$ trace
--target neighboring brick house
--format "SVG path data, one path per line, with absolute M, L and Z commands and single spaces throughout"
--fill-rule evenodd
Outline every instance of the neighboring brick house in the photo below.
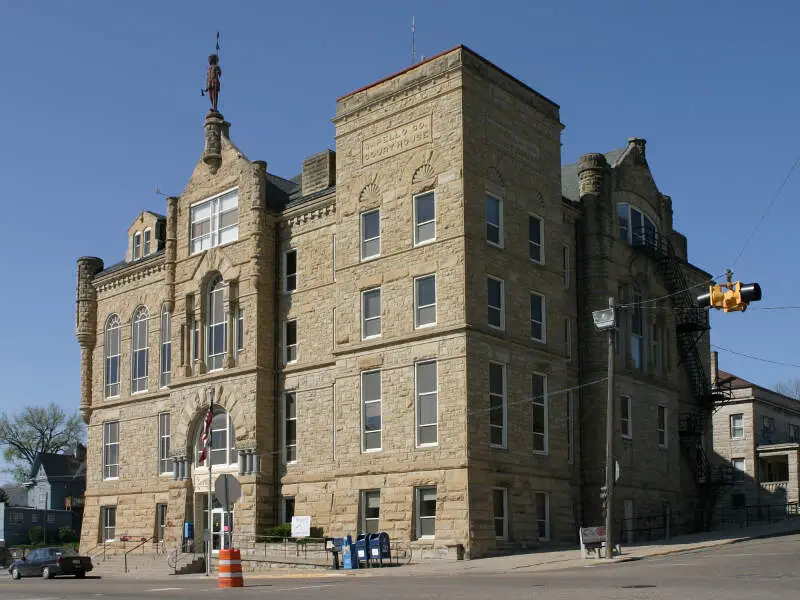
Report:
M 93 256 L 78 259 L 77 337 L 81 347 L 82 414 L 88 425 L 88 465 L 83 550 L 121 536 L 179 538 L 185 521 L 193 521 L 199 539 L 207 518 L 208 470 L 198 459 L 201 422 L 212 387 L 215 395 L 213 474 L 238 473 L 243 493 L 234 510 L 237 534 L 253 534 L 294 514 L 307 515 L 329 535 L 385 530 L 396 540 L 454 556 L 461 544 L 469 557 L 575 539 L 579 523 L 599 523 L 604 436 L 606 338 L 592 327 L 591 311 L 606 306 L 608 296 L 620 294 L 619 362 L 621 483 L 619 517 L 698 509 L 695 465 L 680 457 L 679 414 L 698 415 L 709 388 L 700 356 L 708 357 L 708 338 L 693 342 L 708 327 L 706 315 L 686 307 L 679 289 L 710 277 L 686 261 L 686 239 L 672 229 L 672 203 L 654 185 L 640 138 L 608 155 L 591 154 L 561 171 L 559 107 L 462 45 L 337 100 L 335 150 L 312 155 L 293 180 L 269 174 L 264 161 L 250 161 L 233 143 L 223 116 L 210 110 L 205 121 L 205 150 L 181 196 L 167 198 L 166 216 L 143 211 L 129 227 L 126 260 L 109 267 Z M 224 509 L 215 500 L 212 540 L 217 547 Z
M 713 450 L 719 463 L 730 467 L 733 473 L 732 483 L 719 505 L 720 509 L 735 509 L 747 506 L 767 505 L 778 506 L 800 502 L 800 401 L 752 383 L 727 372 L 719 371 L 717 383 L 720 388 L 729 390 L 728 397 L 715 413 L 713 419 Z

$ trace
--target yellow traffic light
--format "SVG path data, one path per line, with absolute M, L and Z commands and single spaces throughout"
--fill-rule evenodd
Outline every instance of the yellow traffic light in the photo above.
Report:
M 750 302 L 760 301 L 762 296 L 761 289 L 758 283 L 751 283 L 743 284 L 739 281 L 733 282 L 729 271 L 727 283 L 710 285 L 708 293 L 701 295 L 697 297 L 698 306 L 703 308 L 707 307 L 712 308 L 721 309 L 725 312 L 742 312 L 746 310 Z

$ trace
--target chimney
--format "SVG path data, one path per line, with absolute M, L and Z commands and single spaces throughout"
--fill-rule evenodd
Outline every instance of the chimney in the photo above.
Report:
M 336 153 L 330 150 L 326 150 L 307 158 L 303 161 L 301 181 L 302 195 L 307 196 L 316 192 L 327 189 L 335 185 L 336 177 Z
M 716 386 L 719 378 L 718 359 L 718 351 L 711 351 L 710 367 L 711 373 L 710 375 L 711 379 L 711 384 L 712 388 Z

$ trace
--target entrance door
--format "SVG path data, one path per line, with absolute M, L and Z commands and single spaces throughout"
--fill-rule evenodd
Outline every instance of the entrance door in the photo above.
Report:
M 167 509 L 167 504 L 160 503 L 156 505 L 156 542 L 163 542 L 165 538 L 165 533 Z
M 228 548 L 230 544 L 232 528 L 233 513 L 226 511 L 222 508 L 214 508 L 212 511 L 212 550 L 216 552 L 223 548 Z
M 626 499 L 624 502 L 624 527 L 625 541 L 627 545 L 633 544 L 634 533 L 633 530 L 633 500 Z

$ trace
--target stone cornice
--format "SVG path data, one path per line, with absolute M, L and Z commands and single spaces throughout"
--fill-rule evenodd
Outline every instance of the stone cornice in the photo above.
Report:
M 311 205 L 302 205 L 293 210 L 289 210 L 285 212 L 280 223 L 280 228 L 285 230 L 294 226 L 332 215 L 336 213 L 335 197 L 331 197 Z
M 141 280 L 165 270 L 165 262 L 163 259 L 156 262 L 150 261 L 143 263 L 133 263 L 129 266 L 104 276 L 97 277 L 92 282 L 95 288 L 99 292 L 103 292 L 120 287 L 124 286 L 130 283 Z

